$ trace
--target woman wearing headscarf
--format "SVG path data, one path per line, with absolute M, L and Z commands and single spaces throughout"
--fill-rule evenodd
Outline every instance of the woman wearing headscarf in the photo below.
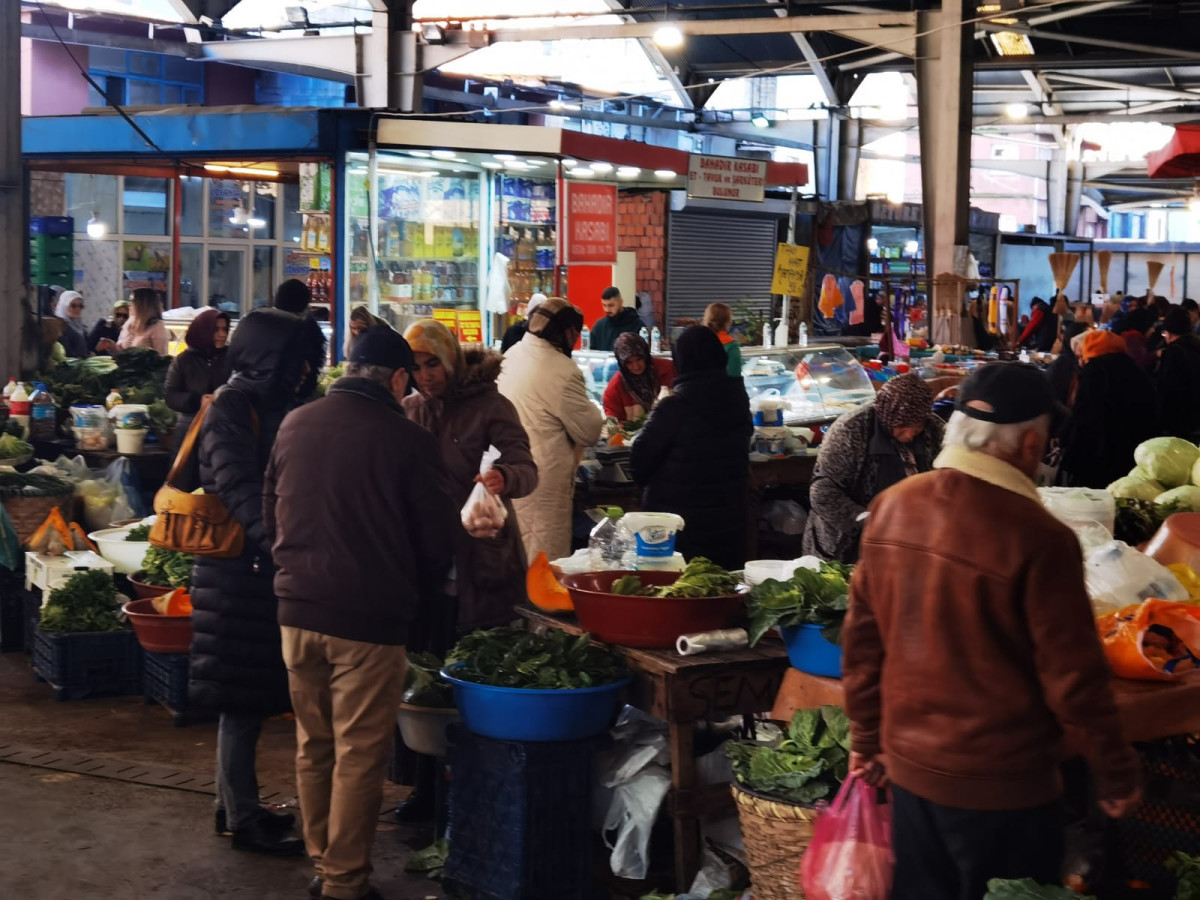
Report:
M 193 641 L 190 649 L 189 701 L 198 708 L 220 713 L 217 740 L 217 832 L 233 834 L 233 848 L 273 856 L 300 856 L 305 852 L 303 842 L 286 834 L 294 818 L 260 809 L 255 762 L 257 741 L 265 718 L 290 711 L 288 676 L 283 659 L 273 583 L 275 571 L 263 521 L 263 479 L 275 437 L 284 416 L 297 404 L 297 392 L 307 374 L 309 345 L 302 320 L 280 309 L 258 309 L 243 317 L 230 343 L 229 356 L 234 375 L 216 394 L 203 419 L 198 438 L 198 487 L 218 498 L 245 532 L 245 551 L 236 558 L 197 557 L 191 583 Z
M 346 338 L 343 350 L 343 357 L 348 359 L 353 342 L 367 328 L 378 326 L 391 327 L 385 320 L 372 314 L 367 306 L 361 305 L 351 311 Z
M 145 347 L 153 349 L 161 356 L 167 356 L 170 338 L 162 318 L 163 309 L 161 299 L 157 291 L 147 288 L 138 288 L 133 291 L 131 297 L 131 315 L 123 328 L 115 346 L 118 351 L 134 348 Z
M 502 528 L 493 535 L 471 535 L 461 525 L 455 539 L 455 596 L 439 599 L 409 633 L 408 650 L 432 652 L 442 659 L 462 634 L 503 624 L 513 619 L 513 607 L 525 599 L 526 558 L 513 500 L 531 495 L 538 483 L 538 472 L 531 451 L 529 438 L 512 403 L 498 392 L 496 382 L 505 358 L 498 352 L 479 345 L 461 346 L 451 331 L 434 319 L 423 319 L 410 326 L 404 336 L 413 351 L 416 366 L 413 377 L 418 392 L 408 395 L 401 404 L 409 418 L 437 436 L 449 481 L 445 488 L 456 509 L 463 508 L 478 481 L 501 502 L 508 515 Z M 396 810 L 401 821 L 417 821 L 433 814 L 434 759 L 400 751 L 400 781 L 414 783 L 414 791 Z M 499 459 L 485 476 L 479 476 L 481 458 L 491 446 L 500 451 Z
M 1152 400 L 1154 393 L 1151 377 L 1128 355 L 1125 339 L 1108 331 L 1094 330 L 1084 334 L 1079 356 L 1080 368 L 1070 416 L 1063 428 L 1061 436 L 1062 456 L 1057 480 L 1060 485 L 1102 489 L 1128 472 L 1135 448 L 1158 433 L 1155 409 Z
M 649 346 L 645 340 L 637 334 L 625 333 L 617 337 L 613 349 L 618 365 L 618 371 L 613 376 L 603 394 L 602 404 L 606 416 L 621 420 L 635 420 L 648 414 L 657 400 L 662 387 L 671 388 L 675 377 L 675 367 L 670 360 L 652 357 Z
M 531 453 L 539 474 L 536 490 L 514 502 L 527 559 L 533 560 L 540 551 L 553 560 L 570 554 L 574 479 L 583 448 L 598 441 L 605 418 L 588 396 L 582 372 L 569 357 L 584 324 L 582 312 L 562 298 L 552 297 L 537 307 L 529 317 L 528 333 L 508 351 L 497 383 L 498 391 L 512 403 L 530 440 Z
M 111 350 L 120 335 L 122 329 L 129 317 L 130 305 L 127 300 L 120 300 L 113 305 L 111 317 L 98 320 L 88 336 L 88 346 L 93 353 L 107 355 L 111 354 Z M 99 346 L 102 341 L 107 343 L 102 351 Z
M 206 308 L 195 316 L 185 335 L 186 349 L 173 359 L 166 377 L 165 398 L 167 406 L 179 414 L 177 432 L 184 435 L 195 414 L 199 411 L 203 397 L 214 392 L 230 378 L 231 370 L 227 345 L 230 328 L 229 314 L 214 308 Z
M 673 513 L 683 517 L 686 526 L 676 537 L 676 550 L 686 557 L 703 556 L 728 569 L 740 569 L 745 562 L 749 466 L 748 453 L 753 427 L 748 398 L 741 379 L 727 375 L 727 354 L 716 334 L 705 326 L 687 327 L 675 343 L 673 353 L 676 371 L 673 394 L 658 403 L 631 446 L 632 477 L 643 488 L 642 509 Z
M 57 341 L 62 344 L 68 358 L 83 358 L 91 356 L 87 330 L 83 319 L 84 301 L 82 295 L 76 291 L 70 290 L 62 292 L 58 299 L 55 310 L 56 317 L 64 323 L 63 332 Z
M 930 470 L 943 442 L 944 424 L 932 411 L 933 393 L 930 387 L 915 374 L 905 374 L 884 384 L 872 404 L 835 420 L 821 445 L 810 491 L 810 511 L 802 541 L 803 554 L 853 564 L 858 558 L 858 545 L 868 505 L 877 494 L 907 477 Z

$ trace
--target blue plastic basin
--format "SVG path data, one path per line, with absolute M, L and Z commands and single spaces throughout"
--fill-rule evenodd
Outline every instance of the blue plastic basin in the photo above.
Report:
M 826 639 L 822 634 L 823 626 L 807 624 L 799 626 L 782 626 L 780 630 L 792 666 L 801 671 L 815 675 L 834 678 L 842 678 L 842 648 Z
M 533 689 L 498 687 L 465 681 L 455 677 L 453 667 L 442 670 L 442 675 L 452 684 L 457 707 L 464 724 L 472 733 L 499 740 L 522 741 L 565 741 L 580 740 L 601 734 L 611 725 L 618 705 L 620 691 L 631 682 L 631 678 L 595 687 L 572 689 Z

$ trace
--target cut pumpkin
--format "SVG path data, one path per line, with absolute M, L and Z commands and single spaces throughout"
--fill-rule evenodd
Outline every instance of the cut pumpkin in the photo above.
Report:
M 73 540 L 72 535 L 58 507 L 56 505 L 29 541 L 29 549 L 34 552 L 57 556 L 61 556 L 68 550 L 73 548 Z
M 573 611 L 574 607 L 568 590 L 560 584 L 552 568 L 545 552 L 540 552 L 527 570 L 526 581 L 527 593 L 531 602 L 539 609 L 545 612 L 556 613 Z
M 72 540 L 72 549 L 78 551 L 89 550 L 93 552 L 97 552 L 97 547 L 87 536 L 83 529 L 78 523 L 72 522 L 69 526 L 69 530 Z
M 187 616 L 192 613 L 193 608 L 188 591 L 184 588 L 178 588 L 165 594 L 152 598 L 152 605 L 158 614 L 166 616 Z

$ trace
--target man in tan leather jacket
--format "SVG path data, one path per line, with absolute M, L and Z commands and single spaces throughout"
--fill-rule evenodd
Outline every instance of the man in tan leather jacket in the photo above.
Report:
M 1060 409 L 1044 376 L 1030 365 L 999 362 L 980 369 L 963 384 L 934 471 L 905 480 L 880 495 L 871 506 L 854 577 L 844 637 L 846 706 L 853 723 L 851 768 L 873 782 L 893 785 L 893 836 L 896 866 L 892 900 L 980 900 L 989 878 L 1031 878 L 1041 883 L 1060 884 L 1064 829 L 1059 770 L 1064 729 L 1070 728 L 1090 765 L 1102 809 L 1113 818 L 1129 812 L 1139 801 L 1138 759 L 1123 737 L 1083 577 L 1081 549 L 1074 533 L 1043 509 L 1033 482 L 1052 419 Z

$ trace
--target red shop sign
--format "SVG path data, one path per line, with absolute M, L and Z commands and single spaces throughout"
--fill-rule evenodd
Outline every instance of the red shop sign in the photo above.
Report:
M 617 260 L 617 189 L 615 185 L 575 183 L 566 184 L 566 264 L 615 264 Z

